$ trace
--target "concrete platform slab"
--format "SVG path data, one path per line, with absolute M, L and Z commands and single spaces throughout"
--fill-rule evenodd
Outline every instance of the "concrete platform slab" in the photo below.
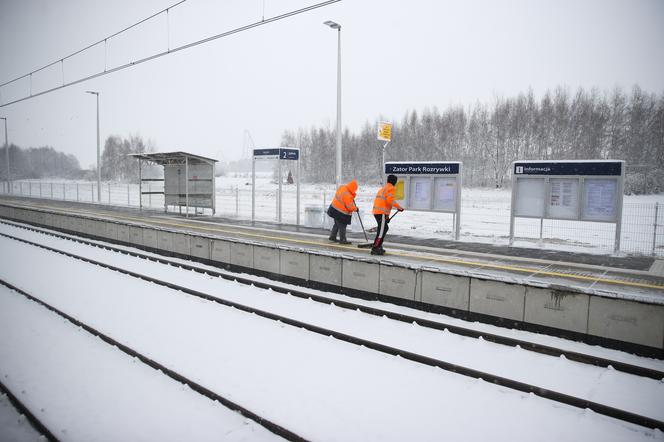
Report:
M 219 240 L 211 240 L 211 247 L 210 251 L 211 255 L 211 260 L 219 263 L 226 264 L 231 264 L 231 242 L 227 241 Z
M 470 283 L 470 278 L 429 271 L 421 271 L 421 301 L 426 303 L 465 311 L 469 311 Z
M 190 257 L 191 253 L 190 236 L 186 234 L 182 233 L 173 233 L 173 251 L 176 253 Z
M 230 254 L 231 264 L 243 267 L 249 268 L 253 268 L 254 264 L 253 253 L 253 245 L 233 242 L 232 241 L 230 246 L 231 252 Z
M 131 241 L 130 232 L 130 228 L 128 225 L 124 224 L 118 224 L 117 227 L 117 240 L 126 243 L 130 243 Z
M 253 268 L 260 271 L 268 272 L 278 274 L 280 262 L 279 249 L 275 248 L 257 246 L 253 246 Z
M 205 237 L 197 236 L 190 236 L 189 239 L 191 247 L 191 256 L 208 260 L 210 259 L 210 239 Z
M 412 269 L 387 265 L 379 265 L 379 293 L 382 295 L 411 300 L 415 300 L 416 276 L 416 272 Z
M 143 240 L 143 229 L 139 227 L 134 226 L 130 226 L 129 229 L 130 239 L 131 243 L 132 243 L 138 246 L 142 246 L 144 245 Z
M 149 247 L 154 249 L 158 249 L 158 243 L 157 230 L 148 228 L 141 228 L 142 232 L 143 244 L 145 247 Z
M 379 264 L 359 261 L 343 260 L 342 269 L 342 287 L 373 293 L 379 293 Z
M 118 239 L 118 224 L 111 222 L 104 222 L 106 230 L 105 233 L 105 238 L 115 241 Z
M 546 289 L 531 287 L 526 287 L 525 302 L 525 321 L 531 323 L 587 334 L 588 320 L 589 296 L 585 294 L 573 293 L 556 290 Z
M 588 325 L 588 333 L 592 335 L 624 341 L 662 349 L 664 345 L 664 306 L 658 306 L 611 298 L 606 298 L 595 296 L 590 299 Z
M 162 230 L 157 230 L 157 248 L 164 251 L 172 253 L 174 250 L 173 245 L 173 241 L 174 233 Z
M 522 321 L 524 312 L 525 286 L 521 285 L 509 284 L 501 282 L 488 280 L 472 279 L 470 285 L 470 311 L 474 312 L 513 320 Z
M 280 273 L 285 276 L 302 279 L 303 280 L 309 280 L 309 273 L 310 269 L 309 254 L 286 250 L 280 250 Z
M 334 286 L 342 286 L 342 259 L 333 257 L 317 255 L 311 255 L 309 260 L 310 266 L 309 275 L 310 273 L 310 280 L 317 282 Z

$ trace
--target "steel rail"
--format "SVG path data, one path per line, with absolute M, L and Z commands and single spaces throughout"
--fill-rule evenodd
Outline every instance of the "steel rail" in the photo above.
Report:
M 399 357 L 428 366 L 437 367 L 447 371 L 488 382 L 500 386 L 535 395 L 547 399 L 582 409 L 589 409 L 596 413 L 645 427 L 664 431 L 664 421 L 659 420 L 613 407 L 533 385 L 441 360 L 383 344 L 297 320 L 242 304 L 219 298 L 209 294 L 118 267 L 6 234 L 0 233 L 4 237 L 52 252 L 172 289 L 192 296 L 292 326 L 384 353 Z
M 489 342 L 515 347 L 519 347 L 525 350 L 556 357 L 564 356 L 568 360 L 605 368 L 611 367 L 618 371 L 657 380 L 664 380 L 664 372 L 658 370 L 578 352 L 566 350 L 551 346 L 476 330 L 464 327 L 395 312 L 314 294 L 231 274 L 219 272 L 159 257 L 147 255 L 139 252 L 131 251 L 71 236 L 59 234 L 33 227 L 29 227 L 10 221 L 2 220 L 0 222 L 23 229 L 115 252 L 150 261 L 168 265 L 199 273 L 265 289 L 269 289 L 277 293 L 291 295 L 296 297 L 343 308 L 407 323 L 413 323 L 423 327 L 444 331 L 470 338 L 482 339 Z
M 202 385 L 184 376 L 135 350 L 62 311 L 53 306 L 6 281 L 0 278 L 0 284 L 18 293 L 64 318 L 73 324 L 83 329 L 94 336 L 98 337 L 108 344 L 116 347 L 130 356 L 134 357 L 154 369 L 162 372 L 172 379 L 189 387 L 194 391 L 212 400 L 217 401 L 229 409 L 239 412 L 243 416 L 252 420 L 264 427 L 273 433 L 291 441 L 306 442 L 306 439 L 283 427 L 216 393 L 208 389 Z

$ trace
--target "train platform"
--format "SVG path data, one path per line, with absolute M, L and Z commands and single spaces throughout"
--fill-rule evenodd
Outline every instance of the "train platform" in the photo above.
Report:
M 597 255 L 388 235 L 385 256 L 372 256 L 369 248 L 357 248 L 358 243 L 367 243 L 361 231 L 348 234 L 353 244 L 343 245 L 328 241 L 328 230 L 260 221 L 255 222 L 211 216 L 185 216 L 169 212 L 64 201 L 1 196 L 0 208 L 33 210 L 62 216 L 99 220 L 115 225 L 111 239 L 130 245 L 129 226 L 140 226 L 143 232 L 135 245 L 142 248 L 162 249 L 179 255 L 203 258 L 207 261 L 218 261 L 240 270 L 299 279 L 305 282 L 319 282 L 323 288 L 352 293 L 375 294 L 439 307 L 452 313 L 469 312 L 515 322 L 538 323 L 543 326 L 564 329 L 583 334 L 592 334 L 664 349 L 664 278 L 662 262 L 651 257 Z M 95 234 L 94 227 L 68 225 L 61 230 L 104 238 L 106 233 Z M 206 254 L 198 255 L 193 244 L 201 238 Z M 189 237 L 180 249 L 173 245 L 175 236 Z M 227 252 L 214 254 L 216 243 L 228 243 Z M 119 234 L 117 224 L 128 232 L 123 236 Z M 158 237 L 163 230 L 164 240 L 163 248 Z M 247 244 L 244 251 L 239 244 Z

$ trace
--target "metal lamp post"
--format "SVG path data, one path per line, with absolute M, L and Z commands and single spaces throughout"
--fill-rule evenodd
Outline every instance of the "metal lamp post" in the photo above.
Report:
M 336 130 L 337 134 L 336 145 L 336 183 L 337 187 L 341 185 L 342 179 L 342 166 L 341 127 L 341 25 L 332 21 L 325 21 L 323 24 L 338 31 L 338 49 L 337 72 L 337 125 Z
M 99 92 L 95 91 L 85 91 L 88 93 L 96 95 L 97 107 L 97 189 L 98 203 L 101 203 L 101 182 L 100 159 L 100 143 L 99 120 Z
M 0 117 L 0 119 L 4 120 L 5 132 L 5 146 L 6 160 L 7 178 L 6 176 L 7 182 L 7 194 L 11 193 L 10 180 L 10 176 L 9 153 L 8 136 L 7 131 L 7 118 L 5 117 Z

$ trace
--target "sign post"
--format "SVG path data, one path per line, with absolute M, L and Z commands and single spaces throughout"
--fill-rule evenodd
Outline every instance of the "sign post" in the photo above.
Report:
M 625 166 L 624 161 L 616 160 L 562 161 L 517 161 L 513 163 L 510 228 L 509 245 L 513 244 L 515 228 L 515 217 L 540 218 L 540 239 L 544 219 L 568 220 L 615 223 L 614 254 L 620 250 L 620 244 Z
M 286 147 L 253 149 L 252 170 L 252 222 L 255 221 L 255 164 L 256 160 L 265 160 L 276 159 L 278 162 L 278 184 L 277 207 L 277 219 L 280 224 L 282 220 L 282 161 L 297 161 L 296 170 L 297 170 L 296 195 L 296 225 L 300 225 L 300 170 L 299 159 L 300 153 L 299 148 Z
M 385 164 L 385 151 L 386 147 L 391 141 L 392 128 L 392 124 L 388 122 L 379 122 L 378 125 L 377 139 L 380 141 L 385 141 L 385 142 L 382 148 L 382 164 Z

